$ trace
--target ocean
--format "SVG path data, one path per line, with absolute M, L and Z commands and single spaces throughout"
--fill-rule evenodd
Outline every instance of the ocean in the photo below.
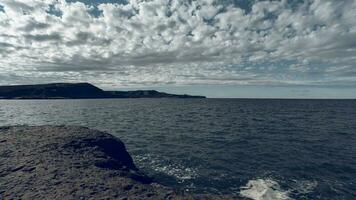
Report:
M 218 194 L 235 193 L 250 199 L 317 199 L 348 200 L 356 199 L 356 100 L 314 100 L 230 99 L 104 99 L 100 100 L 0 100 L 0 126 L 17 125 L 80 125 L 108 132 L 118 137 L 125 143 L 137 166 L 146 173 L 162 184 L 197 193 L 209 192 Z

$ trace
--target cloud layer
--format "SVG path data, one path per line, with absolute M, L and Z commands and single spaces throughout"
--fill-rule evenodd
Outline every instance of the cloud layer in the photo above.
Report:
M 58 81 L 88 81 L 105 86 L 136 86 L 169 84 L 178 85 L 201 84 L 275 85 L 356 86 L 356 1 L 352 0 L 337 1 L 333 0 L 277 1 L 251 1 L 243 5 L 238 2 L 207 0 L 192 1 L 176 0 L 130 0 L 119 3 L 106 3 L 102 1 L 86 4 L 78 1 L 52 0 L 0 0 L 0 84 Z

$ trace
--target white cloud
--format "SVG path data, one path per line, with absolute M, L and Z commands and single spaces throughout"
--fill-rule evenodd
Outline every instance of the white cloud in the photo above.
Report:
M 170 84 L 308 84 L 326 84 L 340 79 L 344 73 L 347 80 L 345 84 L 355 84 L 356 76 L 341 72 L 356 68 L 356 1 L 308 0 L 292 6 L 287 0 L 277 1 L 255 1 L 249 11 L 232 5 L 225 5 L 213 0 L 196 1 L 170 0 L 130 0 L 125 4 L 106 3 L 95 6 L 78 2 L 70 3 L 63 0 L 0 0 L 0 4 L 5 8 L 0 14 L 0 76 L 7 78 L 7 83 L 29 80 L 47 81 L 51 79 L 67 81 L 85 80 L 98 83 L 121 85 Z M 273 63 L 278 67 L 269 66 L 263 70 L 255 66 L 269 65 Z M 230 67 L 235 65 L 244 65 L 245 69 Z M 342 81 L 336 82 L 342 85 Z

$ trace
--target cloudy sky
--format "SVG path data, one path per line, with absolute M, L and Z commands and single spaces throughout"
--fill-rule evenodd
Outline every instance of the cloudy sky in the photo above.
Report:
M 270 1 L 246 0 L 67 0 L 0 0 L 0 85 L 57 82 L 90 82 L 105 89 L 157 89 L 168 92 L 202 94 L 212 97 L 274 97 L 327 98 L 356 98 L 356 0 L 292 0 Z

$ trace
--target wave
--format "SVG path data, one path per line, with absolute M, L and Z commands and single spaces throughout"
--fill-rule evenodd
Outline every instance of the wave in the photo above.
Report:
M 256 180 L 251 180 L 244 186 L 240 188 L 240 196 L 251 199 L 256 200 L 292 200 L 292 198 L 288 196 L 289 192 L 290 191 L 286 191 L 282 190 L 277 182 L 271 179 L 265 179 L 267 180 L 262 179 L 258 179 Z
M 288 190 L 283 190 L 280 186 L 278 182 L 270 178 L 265 179 L 257 179 L 248 181 L 247 186 L 240 187 L 240 196 L 251 199 L 256 200 L 293 200 L 292 196 L 298 197 L 302 197 L 313 192 L 318 185 L 318 181 L 304 180 L 291 180 L 288 184 Z
M 136 163 L 141 166 L 147 166 L 153 170 L 153 171 L 161 173 L 174 177 L 177 181 L 181 183 L 187 180 L 193 179 L 197 177 L 198 175 L 196 170 L 192 168 L 187 167 L 180 163 L 173 163 L 170 161 L 160 157 L 149 154 L 144 154 L 146 155 L 139 155 L 133 156 L 134 159 Z

